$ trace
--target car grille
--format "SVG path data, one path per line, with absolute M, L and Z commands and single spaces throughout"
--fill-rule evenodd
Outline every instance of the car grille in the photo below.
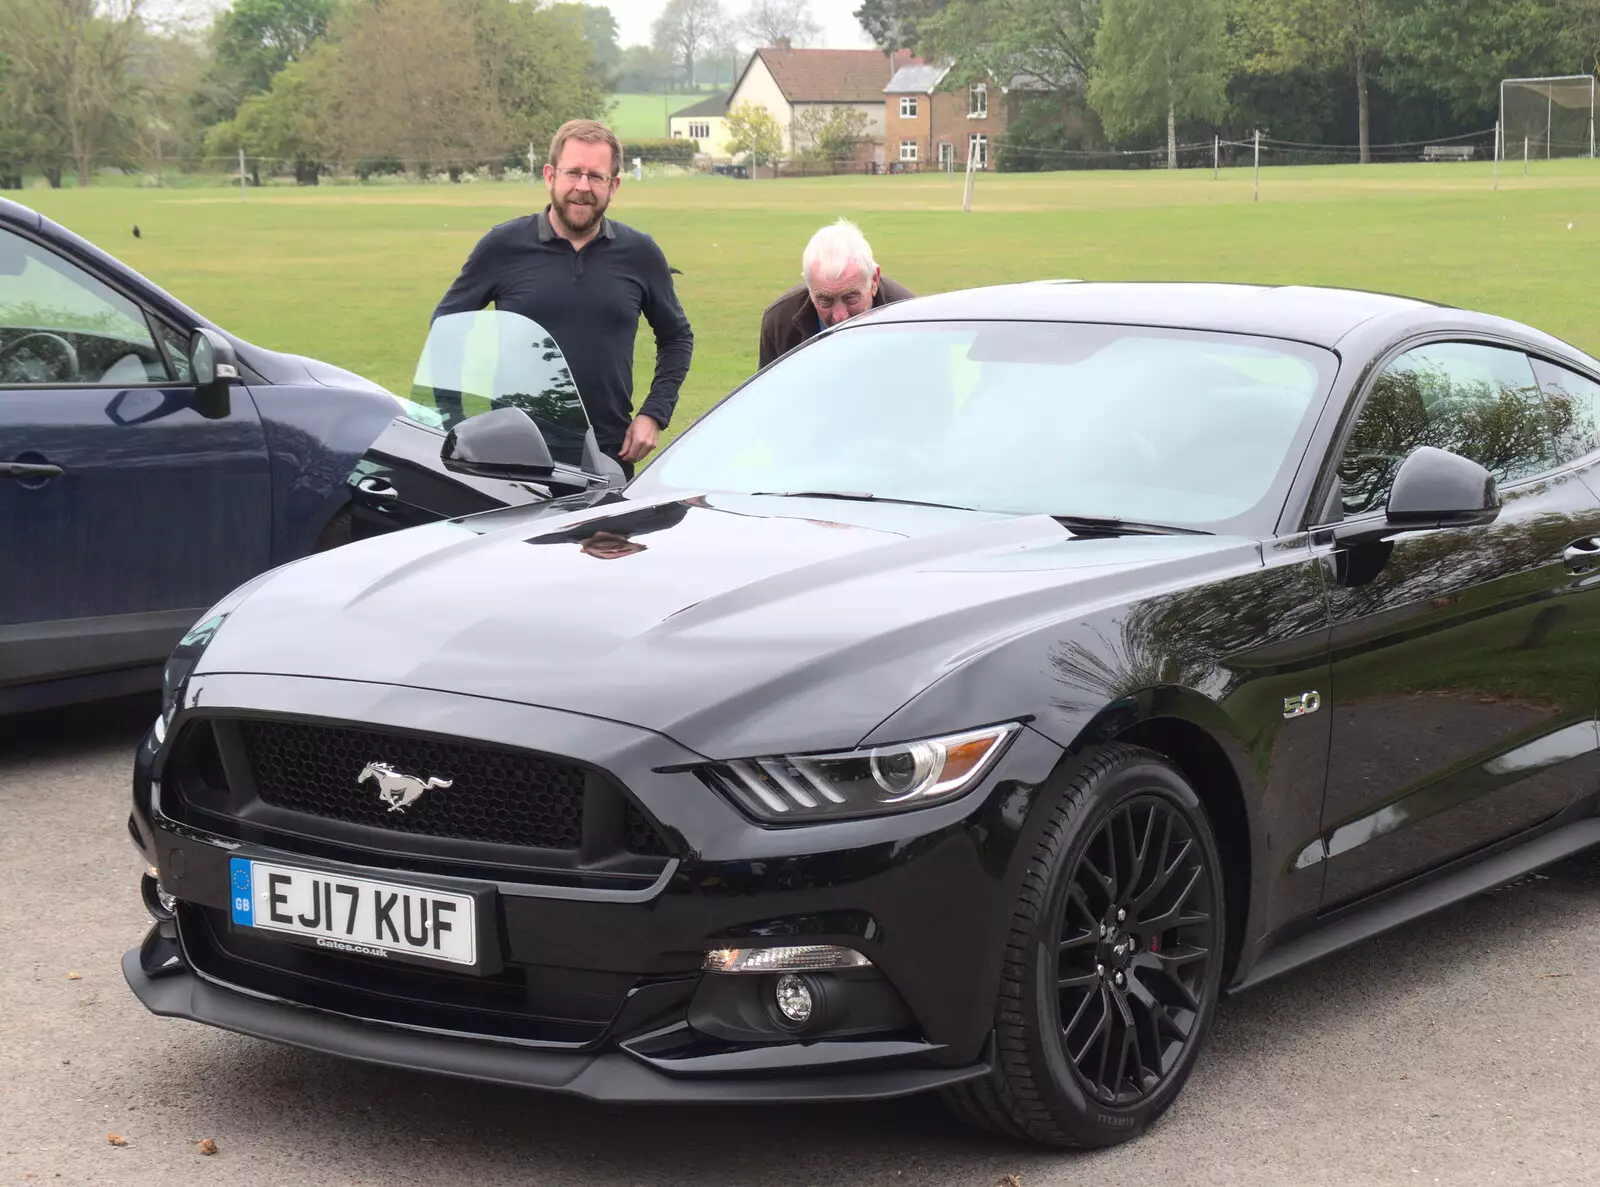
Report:
M 420 869 L 416 859 L 433 857 L 460 867 L 441 871 L 477 876 L 461 865 L 477 861 L 542 868 L 579 867 L 623 853 L 634 858 L 667 859 L 674 851 L 632 799 L 605 773 L 559 757 L 462 740 L 333 723 L 282 718 L 210 718 L 191 723 L 176 744 L 165 783 L 175 818 L 242 839 L 302 848 L 296 837 L 362 846 L 365 861 L 379 859 L 377 851 L 409 854 L 403 864 Z M 368 765 L 379 761 L 416 778 L 448 780 L 395 811 L 381 796 L 378 777 L 360 778 Z M 645 863 L 625 874 L 653 879 L 660 866 Z
M 274 806 L 327 818 L 415 834 L 557 850 L 576 849 L 581 840 L 586 771 L 577 765 L 525 753 L 415 736 L 293 722 L 243 721 L 241 731 L 260 799 Z M 450 780 L 450 787 L 432 790 L 404 810 L 394 810 L 378 796 L 377 780 L 358 781 L 369 762 L 378 759 L 423 779 L 435 776 Z

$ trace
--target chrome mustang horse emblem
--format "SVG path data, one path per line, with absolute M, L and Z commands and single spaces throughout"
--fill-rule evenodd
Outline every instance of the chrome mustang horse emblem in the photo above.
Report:
M 401 811 L 431 790 L 448 788 L 453 785 L 453 780 L 430 777 L 426 781 L 399 771 L 385 762 L 375 761 L 367 764 L 358 777 L 358 785 L 366 783 L 370 779 L 375 779 L 378 783 L 380 799 L 389 805 L 389 812 Z

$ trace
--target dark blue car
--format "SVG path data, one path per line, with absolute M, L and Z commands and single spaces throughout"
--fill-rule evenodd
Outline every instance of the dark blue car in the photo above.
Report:
M 550 489 L 448 472 L 438 462 L 444 429 L 406 414 L 417 407 L 353 373 L 314 359 L 264 349 L 229 334 L 79 236 L 22 205 L 0 198 L 0 714 L 159 688 L 162 664 L 179 638 L 218 598 L 266 569 L 376 531 L 548 496 Z

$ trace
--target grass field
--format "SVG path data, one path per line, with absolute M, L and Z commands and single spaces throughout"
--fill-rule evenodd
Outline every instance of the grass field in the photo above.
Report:
M 1528 180 L 1508 169 L 1494 192 L 1487 164 L 1396 165 L 1263 170 L 1260 203 L 1254 203 L 1250 171 L 1118 172 L 979 176 L 972 213 L 960 211 L 960 176 L 889 176 L 746 182 L 720 178 L 625 181 L 610 213 L 652 234 L 682 273 L 676 284 L 697 336 L 694 363 L 672 430 L 680 429 L 754 369 L 760 311 L 778 292 L 797 281 L 800 251 L 814 228 L 843 214 L 862 224 L 886 273 L 920 293 L 1035 278 L 1220 280 L 1364 287 L 1464 305 L 1526 321 L 1600 354 L 1600 161 L 1538 164 Z M 263 345 L 322 357 L 405 392 L 432 308 L 483 230 L 543 203 L 526 186 L 482 184 L 253 191 L 245 202 L 232 190 L 28 190 L 22 199 L 108 250 L 231 330 Z M 647 325 L 641 324 L 635 386 L 647 389 L 654 351 Z
M 630 93 L 610 95 L 607 100 L 612 104 L 607 121 L 621 140 L 643 138 L 660 138 L 669 136 L 668 120 L 669 114 L 693 105 L 705 96 L 689 92 L 676 92 L 667 95 Z

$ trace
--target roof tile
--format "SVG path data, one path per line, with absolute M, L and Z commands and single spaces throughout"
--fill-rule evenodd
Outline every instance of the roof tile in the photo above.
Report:
M 794 49 L 786 50 L 767 47 L 757 51 L 789 103 L 818 102 L 883 103 L 884 87 L 892 75 L 889 56 L 876 50 Z

